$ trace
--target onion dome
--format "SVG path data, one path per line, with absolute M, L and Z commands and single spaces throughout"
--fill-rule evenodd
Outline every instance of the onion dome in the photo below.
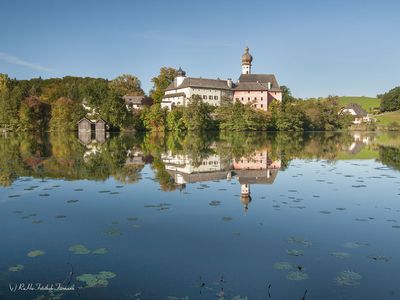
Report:
M 177 77 L 185 77 L 186 73 L 186 72 L 181 69 L 181 67 L 180 67 L 177 72 Z
M 244 64 L 251 65 L 253 58 L 252 56 L 249 52 L 249 48 L 247 47 L 245 48 L 245 52 L 242 56 L 242 65 Z

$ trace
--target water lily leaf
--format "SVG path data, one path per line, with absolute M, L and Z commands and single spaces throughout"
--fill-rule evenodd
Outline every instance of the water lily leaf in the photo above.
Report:
M 45 254 L 45 252 L 41 250 L 32 250 L 34 251 L 30 251 L 27 255 L 28 257 L 32 257 L 32 258 L 41 256 Z
M 335 276 L 335 280 L 338 285 L 353 286 L 359 285 L 362 278 L 362 276 L 356 272 L 350 271 L 347 270 L 347 271 L 340 272 L 336 278 Z
M 91 251 L 85 246 L 81 244 L 77 244 L 72 246 L 67 249 L 71 252 L 74 252 L 72 253 L 82 255 L 86 254 L 89 254 Z
M 9 267 L 8 271 L 9 270 L 11 272 L 18 272 L 24 269 L 24 265 L 18 264 L 19 265 Z
M 297 271 L 292 271 L 288 273 L 286 277 L 289 280 L 297 281 L 304 280 L 305 280 L 309 278 L 307 274 L 303 272 Z

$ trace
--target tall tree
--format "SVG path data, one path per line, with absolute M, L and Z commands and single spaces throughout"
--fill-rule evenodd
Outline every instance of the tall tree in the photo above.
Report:
M 53 131 L 58 131 L 75 130 L 77 122 L 83 117 L 85 116 L 85 111 L 81 104 L 70 99 L 65 97 L 61 97 L 55 101 L 52 105 L 52 109 L 50 123 L 50 129 Z
M 150 97 L 153 99 L 154 103 L 160 103 L 164 95 L 165 90 L 174 80 L 177 74 L 177 70 L 173 68 L 169 67 L 162 67 L 158 76 L 152 78 L 152 81 L 154 85 L 153 88 L 150 93 Z
M 201 97 L 198 95 L 193 95 L 183 113 L 183 120 L 185 127 L 189 130 L 195 130 L 199 131 L 212 129 L 214 125 L 214 122 L 211 116 L 212 108 L 211 106 L 203 102 Z
M 138 96 L 143 96 L 144 92 L 141 87 L 141 83 L 139 79 L 135 76 L 128 74 L 124 74 L 120 76 L 119 76 L 110 82 L 110 87 L 113 92 L 123 95 Z
M 394 88 L 388 92 L 382 95 L 381 95 L 380 99 L 381 101 L 380 105 L 380 109 L 382 112 L 399 110 L 400 108 L 400 86 L 395 88 Z

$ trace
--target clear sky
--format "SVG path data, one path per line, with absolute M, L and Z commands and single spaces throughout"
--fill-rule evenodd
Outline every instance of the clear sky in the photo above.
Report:
M 152 87 L 151 78 L 157 75 L 161 66 L 183 67 L 188 76 L 210 78 L 238 78 L 241 70 L 240 59 L 247 44 L 253 57 L 253 73 L 275 73 L 280 84 L 288 85 L 296 97 L 308 97 L 332 95 L 358 95 L 373 96 L 400 84 L 400 0 L 301 0 L 227 1 L 223 0 L 203 1 L 156 1 L 150 0 L 132 1 L 85 1 L 37 0 L 33 1 L 11 0 L 0 0 L 0 72 L 21 79 L 41 76 L 45 78 L 70 75 L 112 78 L 124 73 L 134 74 L 139 77 L 146 92 Z

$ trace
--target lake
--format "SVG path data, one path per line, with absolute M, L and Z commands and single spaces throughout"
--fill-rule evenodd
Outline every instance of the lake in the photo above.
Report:
M 400 135 L 393 133 L 371 133 L 361 132 L 329 133 L 219 133 L 176 135 L 169 134 L 80 136 L 74 133 L 59 135 L 11 134 L 0 137 L 0 217 L 2 246 L 0 250 L 0 299 L 226 299 L 400 299 L 399 275 L 400 243 Z M 51 291 L 38 289 L 39 284 L 55 288 Z

